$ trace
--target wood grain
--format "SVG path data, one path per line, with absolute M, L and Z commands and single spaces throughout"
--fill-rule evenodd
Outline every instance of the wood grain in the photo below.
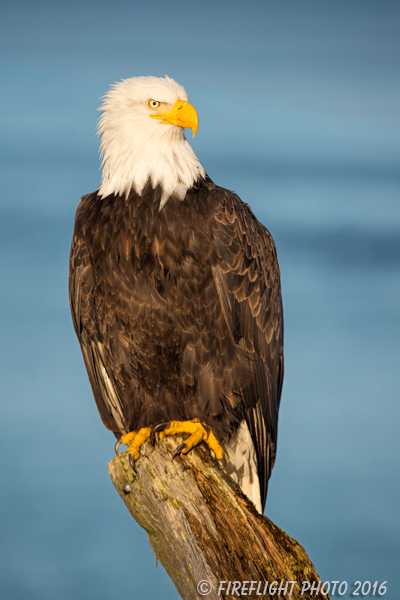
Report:
M 182 598 L 189 600 L 227 598 L 237 597 L 218 592 L 219 581 L 248 581 L 265 582 L 245 597 L 260 598 L 268 580 L 267 592 L 263 598 L 277 598 L 276 594 L 269 594 L 269 585 L 273 582 L 297 581 L 290 595 L 288 586 L 285 598 L 299 599 L 306 598 L 329 599 L 329 595 L 301 593 L 301 582 L 308 581 L 317 585 L 320 580 L 311 562 L 302 546 L 264 516 L 260 515 L 238 487 L 211 456 L 207 448 L 199 447 L 186 456 L 171 460 L 175 448 L 181 440 L 177 437 L 163 439 L 155 449 L 148 441 L 142 448 L 140 458 L 136 464 L 136 473 L 129 467 L 126 451 L 113 459 L 107 467 L 114 485 L 134 519 L 147 531 L 150 545 L 171 578 Z M 206 597 L 197 591 L 197 583 L 206 579 L 212 584 L 212 591 Z

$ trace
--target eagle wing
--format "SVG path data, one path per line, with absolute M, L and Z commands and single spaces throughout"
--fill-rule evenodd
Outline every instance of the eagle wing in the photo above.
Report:
M 93 269 L 88 246 L 82 233 L 85 229 L 86 203 L 82 202 L 78 208 L 70 256 L 69 289 L 69 297 L 73 323 L 82 351 L 89 379 L 100 415 L 105 426 L 111 430 L 119 437 L 121 432 L 127 432 L 126 417 L 120 387 L 114 372 L 110 369 L 109 350 L 103 343 L 103 337 L 97 328 L 98 319 L 94 312 L 96 308 L 96 287 L 93 275 Z M 82 198 L 83 202 L 93 196 L 89 194 Z
M 246 385 L 240 392 L 243 402 L 246 421 L 256 452 L 262 504 L 264 506 L 267 493 L 268 480 L 275 460 L 277 437 L 278 414 L 283 378 L 283 319 L 279 269 L 274 242 L 270 233 L 255 217 L 250 208 L 233 193 L 225 191 L 224 201 L 219 203 L 214 216 L 214 241 L 216 252 L 221 261 L 214 269 L 214 277 L 226 321 L 238 346 L 243 349 L 242 360 L 246 369 L 251 375 Z

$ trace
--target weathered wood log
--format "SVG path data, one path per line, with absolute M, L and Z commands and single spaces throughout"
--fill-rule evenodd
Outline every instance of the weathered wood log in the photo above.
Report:
M 315 598 L 327 600 L 329 596 L 316 591 L 320 580 L 303 547 L 269 520 L 258 513 L 253 505 L 213 458 L 207 448 L 198 447 L 185 456 L 170 460 L 177 445 L 177 439 L 165 437 L 155 449 L 148 441 L 141 449 L 141 456 L 136 465 L 136 473 L 129 467 L 126 451 L 113 459 L 108 466 L 113 483 L 134 519 L 147 531 L 150 544 L 157 558 L 163 565 L 184 600 L 248 597 L 255 598 L 275 598 L 279 595 L 293 599 Z M 303 582 L 308 582 L 314 591 L 304 589 Z M 292 585 L 285 582 L 297 582 Z

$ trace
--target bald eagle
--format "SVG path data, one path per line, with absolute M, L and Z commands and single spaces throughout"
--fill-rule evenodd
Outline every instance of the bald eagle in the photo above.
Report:
M 140 445 L 149 437 L 187 433 L 191 435 L 174 454 L 186 454 L 195 444 L 205 441 L 220 459 L 226 452 L 228 472 L 261 513 L 265 504 L 268 482 L 276 454 L 278 413 L 283 379 L 283 324 L 279 268 L 273 238 L 237 195 L 212 183 L 184 135 L 184 127 L 197 131 L 199 118 L 182 85 L 167 77 L 136 77 L 116 83 L 104 97 L 99 124 L 102 159 L 102 181 L 98 190 L 83 197 L 77 210 L 70 257 L 69 295 L 74 327 L 79 340 L 93 393 L 103 422 L 127 446 L 132 465 L 140 456 Z

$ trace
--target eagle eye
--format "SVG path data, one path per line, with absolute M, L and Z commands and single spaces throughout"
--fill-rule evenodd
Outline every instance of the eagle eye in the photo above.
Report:
M 147 104 L 151 109 L 155 109 L 159 108 L 161 103 L 152 99 L 148 100 Z

